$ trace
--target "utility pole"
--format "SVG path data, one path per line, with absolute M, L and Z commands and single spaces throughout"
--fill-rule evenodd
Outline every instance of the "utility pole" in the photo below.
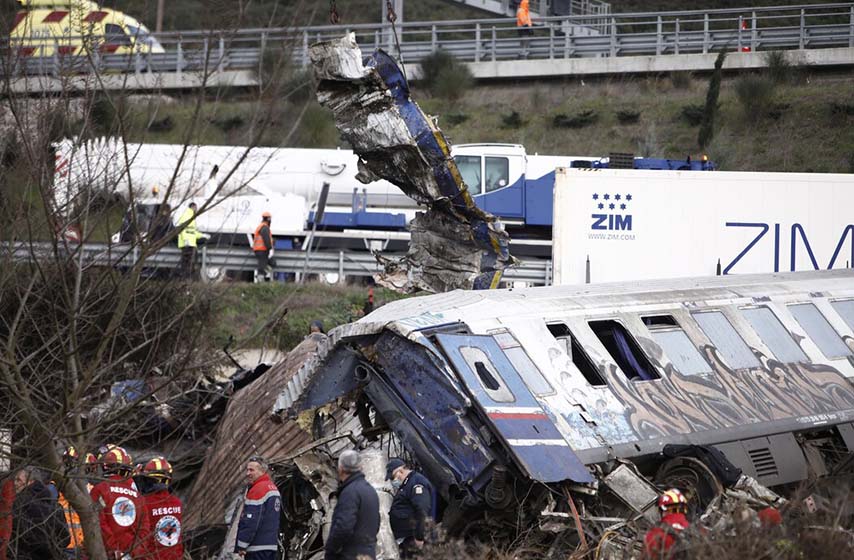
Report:
M 156 25 L 155 32 L 160 34 L 162 31 L 164 14 L 165 4 L 165 0 L 158 0 L 157 9 L 156 21 Z

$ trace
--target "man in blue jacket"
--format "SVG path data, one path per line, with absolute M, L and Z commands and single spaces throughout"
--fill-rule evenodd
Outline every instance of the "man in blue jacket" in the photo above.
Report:
M 338 463 L 338 474 L 339 480 L 338 501 L 333 514 L 330 531 L 325 544 L 325 560 L 359 560 L 376 558 L 376 537 L 380 526 L 379 503 L 377 493 L 361 471 L 361 461 L 357 451 L 347 450 L 340 455 Z
M 428 479 L 418 472 L 411 470 L 407 464 L 400 458 L 390 458 L 386 467 L 386 479 L 390 480 L 395 490 L 394 498 L 389 513 L 389 518 L 392 531 L 399 546 L 401 559 L 411 558 L 423 547 L 428 520 L 432 517 L 432 486 Z
M 267 463 L 263 458 L 255 456 L 248 459 L 246 474 L 249 485 L 244 501 L 244 507 L 239 521 L 235 552 L 248 560 L 276 560 L 278 549 L 278 537 L 281 512 L 281 497 L 278 489 L 269 476 Z

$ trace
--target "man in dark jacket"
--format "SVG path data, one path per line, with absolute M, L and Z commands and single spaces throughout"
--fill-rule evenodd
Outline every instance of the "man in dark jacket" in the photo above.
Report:
M 249 486 L 245 497 L 243 510 L 239 522 L 235 552 L 248 560 L 275 560 L 278 552 L 278 537 L 281 512 L 281 497 L 277 487 L 270 478 L 266 461 L 262 457 L 254 456 L 248 460 L 246 473 Z
M 63 513 L 45 485 L 40 471 L 31 466 L 18 471 L 15 476 L 16 497 L 13 506 L 12 516 L 13 520 L 12 537 L 10 546 L 11 556 L 17 560 L 43 560 L 60 559 L 64 557 L 64 551 L 70 541 L 70 537 Z
M 401 558 L 410 558 L 424 546 L 426 522 L 432 515 L 432 485 L 423 475 L 410 469 L 404 461 L 398 458 L 390 458 L 386 467 L 386 479 L 391 481 L 396 491 L 389 513 L 390 524 L 395 538 L 399 546 Z
M 338 475 L 340 483 L 338 493 L 338 500 L 333 514 L 331 526 L 325 545 L 325 560 L 351 560 L 374 559 L 376 555 L 376 539 L 380 523 L 378 495 L 361 471 L 361 461 L 357 451 L 347 450 L 340 455 L 338 463 Z

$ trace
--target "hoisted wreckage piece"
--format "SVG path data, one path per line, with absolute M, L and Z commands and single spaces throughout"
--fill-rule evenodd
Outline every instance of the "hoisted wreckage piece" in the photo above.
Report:
M 350 33 L 339 40 L 319 43 L 309 49 L 317 83 L 318 102 L 332 110 L 338 129 L 359 156 L 359 180 L 366 183 L 382 178 L 396 185 L 412 198 L 428 207 L 427 213 L 419 213 L 410 225 L 411 234 L 410 251 L 402 261 L 383 260 L 390 275 L 398 279 L 391 282 L 392 287 L 410 292 L 418 289 L 434 292 L 443 292 L 458 288 L 481 289 L 497 287 L 504 268 L 516 262 L 509 252 L 509 236 L 496 218 L 476 206 L 450 154 L 449 146 L 442 132 L 411 98 L 406 78 L 394 60 L 382 50 L 377 50 L 364 65 L 354 34 Z

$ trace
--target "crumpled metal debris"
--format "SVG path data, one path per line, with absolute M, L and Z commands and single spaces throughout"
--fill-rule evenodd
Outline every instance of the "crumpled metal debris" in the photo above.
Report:
M 376 51 L 364 67 L 360 50 L 352 33 L 339 40 L 316 44 L 309 49 L 317 83 L 317 96 L 320 103 L 332 110 L 339 130 L 360 158 L 358 180 L 367 183 L 382 177 L 396 185 L 411 197 L 428 208 L 427 213 L 420 213 L 412 223 L 410 249 L 402 261 L 383 260 L 391 274 L 399 273 L 391 286 L 404 291 L 422 290 L 441 293 L 453 289 L 479 289 L 497 287 L 503 269 L 515 262 L 509 251 L 509 236 L 498 220 L 475 205 L 450 154 L 449 146 L 440 129 L 411 99 L 405 76 L 392 58 L 381 50 Z M 400 286 L 400 270 L 407 270 L 406 282 Z

